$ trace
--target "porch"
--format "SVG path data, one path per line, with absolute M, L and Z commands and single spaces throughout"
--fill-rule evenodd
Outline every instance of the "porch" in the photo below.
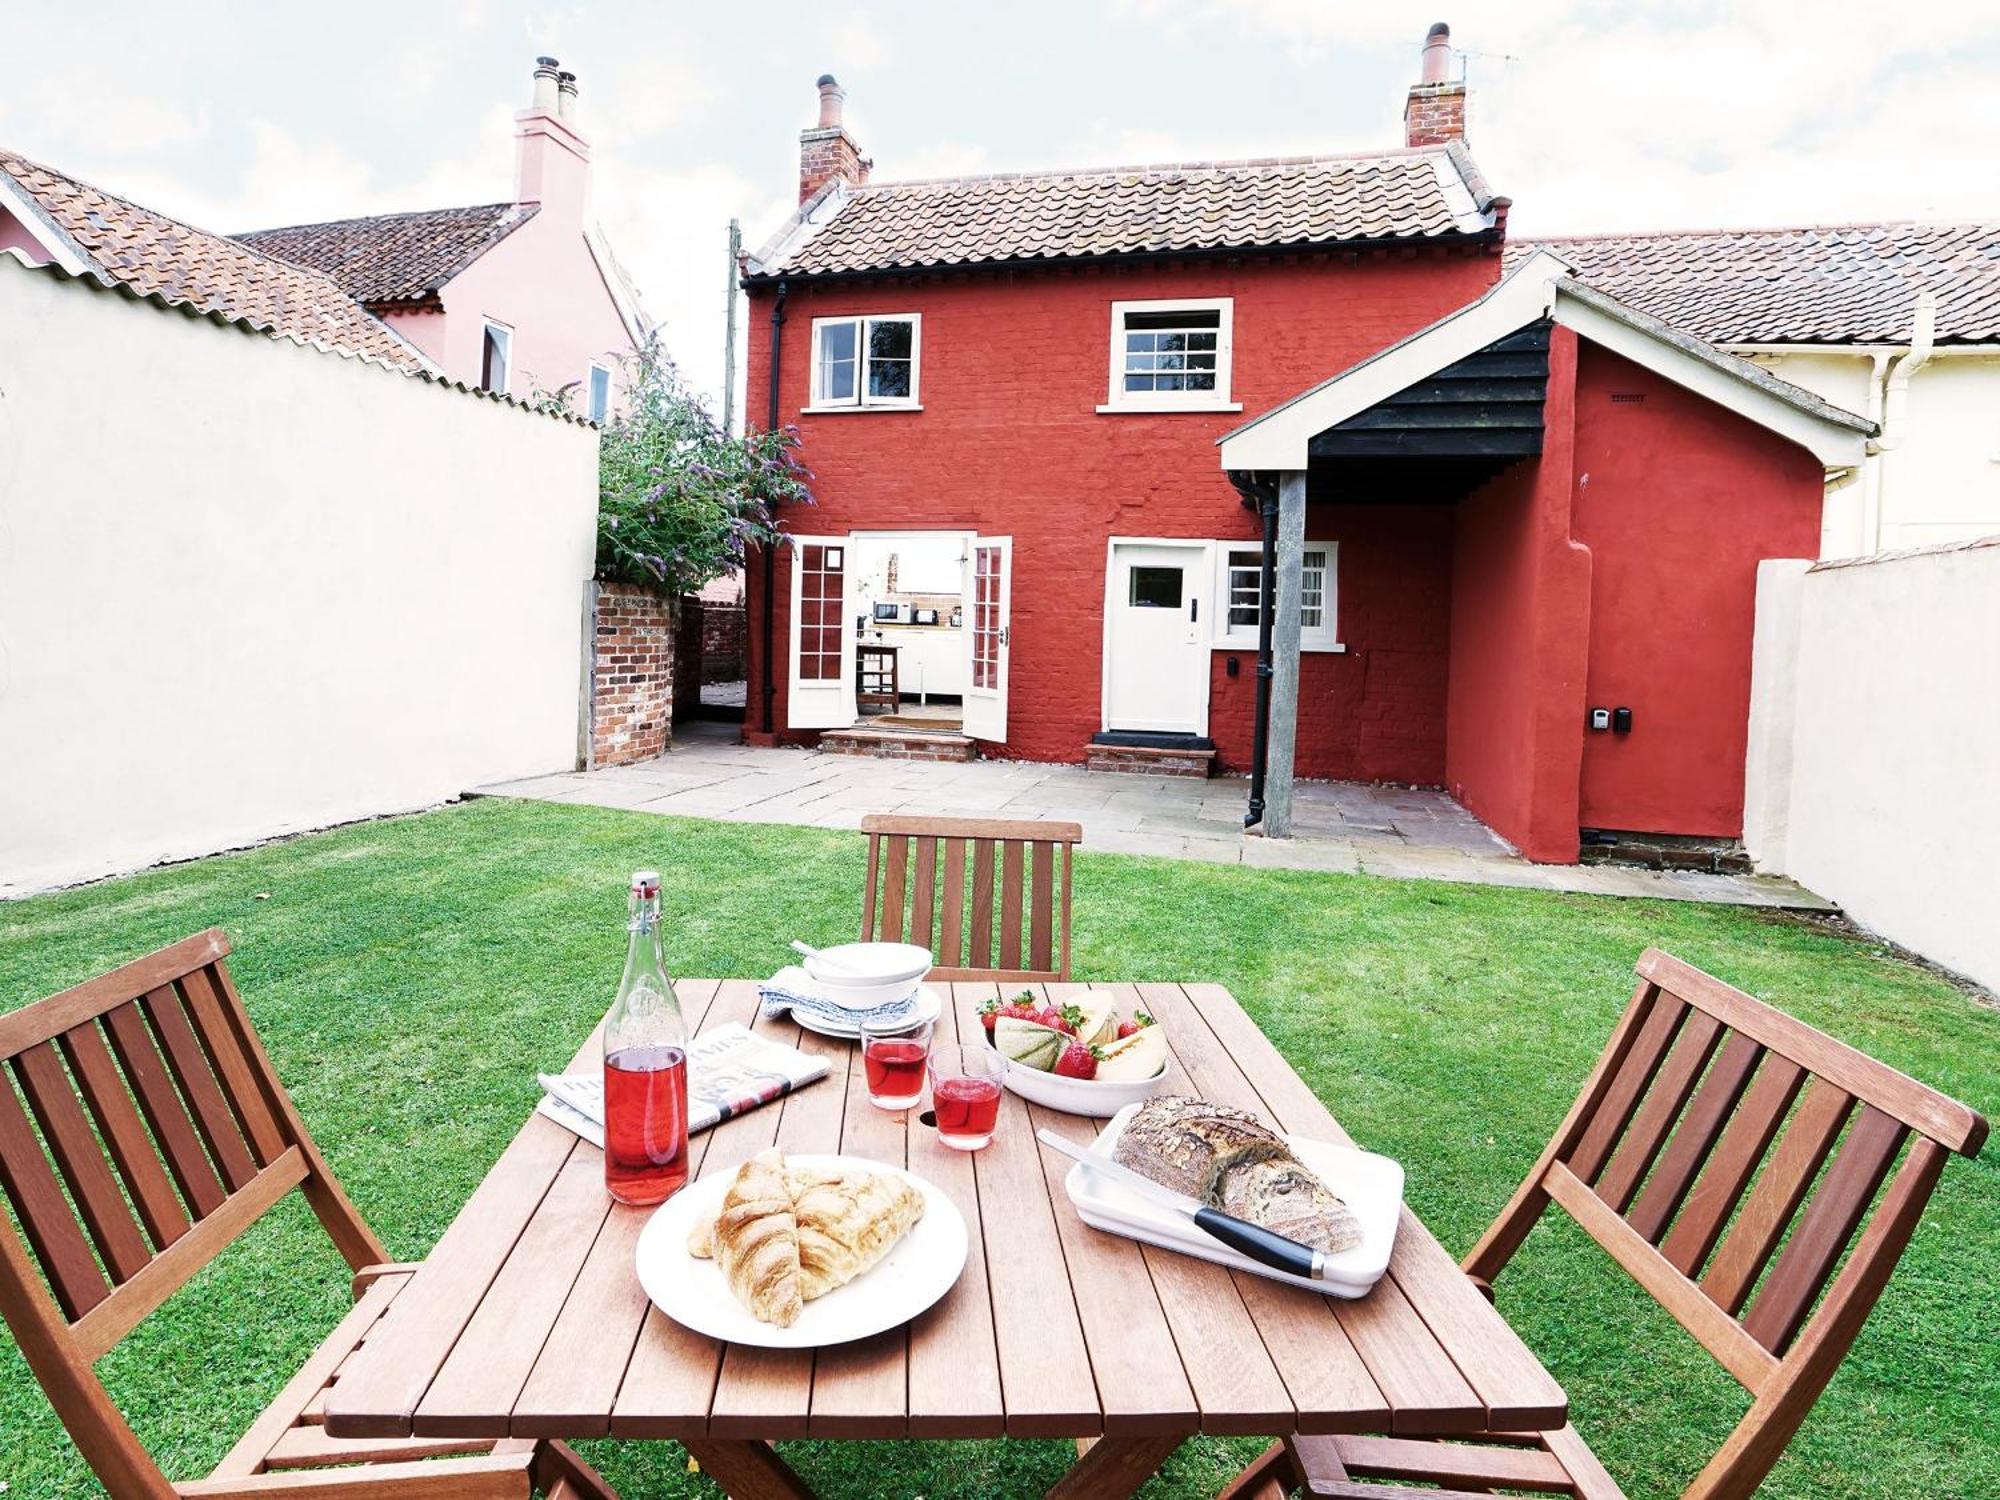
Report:
M 1754 876 L 1530 863 L 1442 791 L 1363 783 L 1299 781 L 1293 789 L 1293 836 L 1283 841 L 1245 836 L 1240 829 L 1248 781 L 1232 775 L 1207 780 L 1094 773 L 1075 765 L 1009 761 L 888 761 L 794 748 L 767 748 L 737 744 L 735 725 L 696 723 L 677 733 L 672 752 L 648 763 L 484 786 L 475 795 L 518 797 L 729 821 L 853 829 L 869 811 L 1064 818 L 1083 824 L 1085 852 L 1138 854 L 1206 862 L 1803 910 L 1830 910 L 1831 904 L 1790 882 Z

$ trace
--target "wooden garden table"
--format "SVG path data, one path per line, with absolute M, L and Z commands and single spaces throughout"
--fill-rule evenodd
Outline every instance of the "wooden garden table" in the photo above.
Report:
M 332 1387 L 323 1412 L 327 1432 L 338 1437 L 550 1437 L 678 1440 L 733 1497 L 795 1497 L 810 1494 L 769 1444 L 796 1438 L 1078 1438 L 1079 1458 L 1051 1495 L 1128 1496 L 1190 1434 L 1449 1433 L 1562 1427 L 1566 1395 L 1407 1207 L 1388 1276 L 1359 1302 L 1326 1298 L 1085 1227 L 1060 1184 L 1071 1163 L 1033 1138 L 1039 1125 L 1088 1141 L 1093 1122 L 1032 1107 L 1009 1093 L 993 1145 L 972 1156 L 949 1149 L 914 1119 L 871 1107 L 855 1047 L 756 1016 L 755 982 L 704 980 L 678 986 L 692 1028 L 737 1021 L 831 1059 L 830 1077 L 694 1138 L 697 1175 L 726 1171 L 771 1143 L 794 1152 L 840 1151 L 909 1167 L 943 1188 L 964 1214 L 974 1247 L 955 1289 L 907 1327 L 815 1352 L 729 1346 L 686 1330 L 651 1308 L 634 1274 L 634 1247 L 648 1211 L 612 1205 L 602 1188 L 600 1152 L 543 1117 L 530 1118 Z M 1145 983 L 1111 988 L 1164 1023 L 1185 1089 L 1260 1112 L 1288 1131 L 1346 1141 L 1336 1121 L 1222 986 Z M 976 1005 L 995 985 L 953 983 L 937 1040 L 977 1037 Z M 598 1066 L 594 1036 L 570 1067 Z M 1045 986 L 1057 1002 L 1082 985 Z

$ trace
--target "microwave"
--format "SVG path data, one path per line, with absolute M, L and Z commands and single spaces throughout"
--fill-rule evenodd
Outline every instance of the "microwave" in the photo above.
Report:
M 936 626 L 939 622 L 939 612 L 934 608 L 917 608 L 912 611 L 912 623 L 921 626 Z
M 875 602 L 872 607 L 872 619 L 878 623 L 907 623 L 908 605 L 888 602 Z

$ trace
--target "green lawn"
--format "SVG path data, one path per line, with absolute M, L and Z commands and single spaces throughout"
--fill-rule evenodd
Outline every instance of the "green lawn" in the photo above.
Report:
M 484 800 L 0 907 L 0 1012 L 212 923 L 231 932 L 235 974 L 287 1082 L 345 1184 L 398 1258 L 421 1258 L 532 1106 L 534 1069 L 565 1060 L 611 997 L 622 956 L 624 878 L 640 864 L 663 869 L 671 964 L 686 976 L 766 973 L 793 936 L 824 942 L 850 936 L 857 922 L 862 843 L 857 835 L 680 820 L 586 808 Z M 1405 1162 L 1411 1203 L 1455 1253 L 1463 1253 L 1505 1198 L 1561 1115 L 1630 991 L 1630 965 L 1647 943 L 1662 945 L 1990 1113 L 2000 1102 L 2000 1015 L 1933 977 L 1844 937 L 1734 909 L 1085 855 L 1077 869 L 1077 969 L 1083 979 L 1211 978 L 1227 983 L 1358 1139 Z M 1788 1497 L 1999 1495 L 2000 1150 L 1978 1163 L 1954 1161 L 1882 1306 L 1765 1492 Z M 346 1279 L 296 1194 L 101 1365 L 111 1390 L 175 1479 L 202 1475 L 339 1315 Z M 1738 1389 L 1579 1234 L 1552 1217 L 1502 1280 L 1500 1306 L 1570 1390 L 1577 1423 L 1635 1498 L 1677 1494 L 1744 1407 Z M 792 1461 L 825 1496 L 1037 1494 L 1069 1461 L 1062 1443 L 786 1445 Z M 95 1487 L 9 1342 L 0 1342 L 0 1487 L 10 1499 L 93 1494 Z M 591 1451 L 628 1497 L 714 1494 L 670 1445 L 599 1445 Z M 1205 1496 L 1258 1444 L 1204 1440 L 1187 1446 L 1147 1495 Z

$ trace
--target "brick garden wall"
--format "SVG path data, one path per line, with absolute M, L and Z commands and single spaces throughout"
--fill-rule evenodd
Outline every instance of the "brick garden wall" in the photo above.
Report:
M 675 620 L 674 602 L 627 584 L 600 584 L 596 607 L 591 704 L 592 766 L 627 764 L 656 757 L 669 749 L 674 701 Z
M 730 604 L 705 600 L 700 603 L 702 627 L 701 678 L 704 683 L 739 681 L 746 676 L 746 610 L 742 603 Z

